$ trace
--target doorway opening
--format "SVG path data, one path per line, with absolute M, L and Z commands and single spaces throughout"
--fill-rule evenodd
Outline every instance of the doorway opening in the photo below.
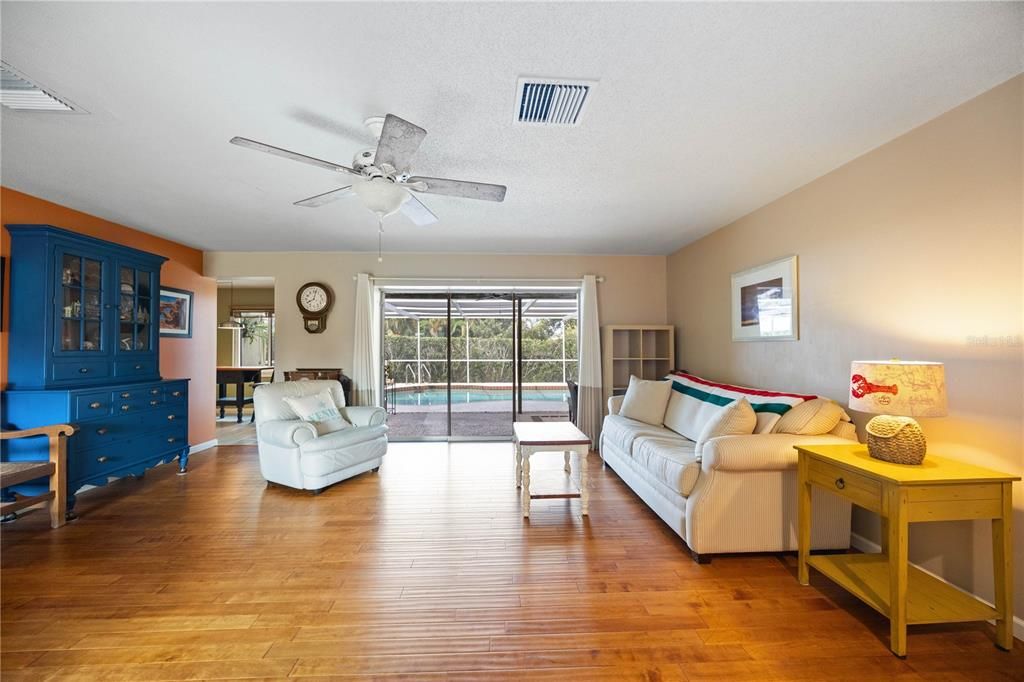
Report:
M 510 440 L 514 421 L 569 421 L 569 382 L 575 382 L 578 374 L 578 292 L 573 292 L 466 291 L 437 293 L 410 291 L 387 291 L 382 294 L 382 372 L 390 438 L 396 440 Z
M 276 348 L 275 281 L 270 277 L 238 277 L 218 280 L 217 315 L 217 390 L 216 403 L 218 444 L 256 444 L 252 398 L 254 388 L 258 383 L 273 381 Z

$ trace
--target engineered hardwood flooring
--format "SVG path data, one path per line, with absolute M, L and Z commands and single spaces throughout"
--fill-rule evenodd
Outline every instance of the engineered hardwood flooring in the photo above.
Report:
M 0 670 L 3 680 L 160 680 L 317 678 L 347 680 L 856 680 L 1024 680 L 1024 643 L 1008 654 L 993 648 L 991 625 L 974 624 L 910 628 L 908 659 L 900 661 L 887 650 L 888 622 L 817 574 L 808 588 L 797 585 L 793 555 L 722 556 L 706 566 L 693 563 L 682 542 L 593 454 L 589 456 L 592 516 L 581 520 L 577 500 L 535 501 L 529 521 L 521 519 L 510 444 L 393 444 L 381 470 L 336 485 L 319 496 L 264 484 L 253 445 L 225 446 L 193 456 L 188 476 L 177 477 L 173 466 L 158 467 L 139 480 L 123 480 L 79 496 L 79 520 L 51 532 L 42 510 L 2 527 Z M 534 490 L 566 488 L 560 454 L 533 458 Z

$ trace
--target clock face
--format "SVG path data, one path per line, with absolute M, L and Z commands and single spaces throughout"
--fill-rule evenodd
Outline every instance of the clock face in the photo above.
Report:
M 325 309 L 328 303 L 328 295 L 325 289 L 316 285 L 307 287 L 301 291 L 299 299 L 302 307 L 309 312 L 319 312 Z

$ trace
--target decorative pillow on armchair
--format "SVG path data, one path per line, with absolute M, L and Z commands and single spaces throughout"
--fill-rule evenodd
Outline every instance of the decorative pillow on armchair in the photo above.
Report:
M 313 423 L 319 436 L 343 430 L 353 425 L 342 417 L 339 410 L 332 397 L 329 389 L 325 389 L 318 394 L 301 397 L 288 397 L 282 398 L 303 422 Z

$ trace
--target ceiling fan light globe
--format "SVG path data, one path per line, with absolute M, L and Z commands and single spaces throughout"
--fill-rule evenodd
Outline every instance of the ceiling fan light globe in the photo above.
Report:
M 364 205 L 371 211 L 382 218 L 393 214 L 399 210 L 404 202 L 408 200 L 409 194 L 405 189 L 385 178 L 376 178 L 354 185 L 353 189 L 359 196 Z

